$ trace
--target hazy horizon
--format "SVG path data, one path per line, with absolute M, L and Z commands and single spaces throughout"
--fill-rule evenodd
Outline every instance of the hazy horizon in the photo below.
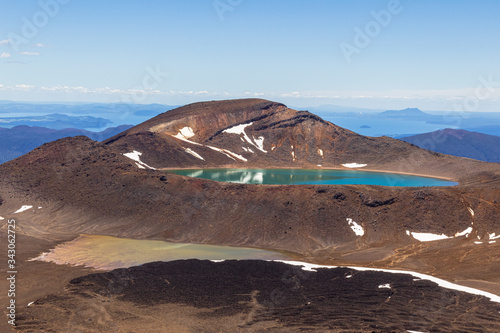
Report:
M 497 18 L 500 2 L 484 0 L 479 2 L 459 1 L 449 2 L 396 0 L 372 1 L 281 0 L 269 1 L 220 0 L 186 2 L 177 0 L 141 2 L 57 0 L 43 0 L 39 2 L 16 2 L 1 0 L 5 10 L 0 13 L 3 28 L 0 33 L 0 99 L 28 102 L 66 102 L 125 103 L 181 105 L 201 101 L 254 97 L 267 99 L 301 107 L 331 104 L 340 106 L 376 109 L 400 109 L 415 107 L 425 110 L 464 111 L 500 111 L 500 69 L 497 63 L 500 53 L 500 45 L 491 39 L 491 32 L 500 30 L 500 22 Z

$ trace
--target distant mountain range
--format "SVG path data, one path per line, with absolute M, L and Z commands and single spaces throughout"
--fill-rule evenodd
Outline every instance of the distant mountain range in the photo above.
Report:
M 406 142 L 414 144 L 419 147 L 445 154 L 471 158 L 483 161 L 500 163 L 500 137 L 496 136 L 462 130 L 448 129 L 406 137 L 400 139 Z
M 7 101 L 0 101 L 0 127 L 11 127 L 19 125 L 40 126 L 56 129 L 73 128 L 99 130 L 112 126 L 124 124 L 137 124 L 166 111 L 176 107 L 171 105 L 153 104 L 109 103 L 34 103 Z M 87 118 L 79 116 L 89 116 L 99 118 L 97 119 Z
M 0 128 L 0 136 L 2 139 L 0 142 L 0 164 L 21 156 L 41 145 L 48 142 L 67 137 L 82 136 L 86 136 L 95 141 L 102 141 L 132 127 L 132 125 L 123 125 L 106 129 L 100 132 L 95 132 L 79 129 L 74 129 L 70 128 L 59 130 L 42 127 L 34 127 L 22 125 L 11 128 Z
M 90 116 L 69 116 L 65 114 L 54 113 L 52 114 L 37 116 L 9 117 L 0 118 L 0 127 L 11 127 L 23 125 L 43 127 L 54 129 L 64 129 L 68 128 L 85 129 L 100 129 L 108 127 L 113 123 L 110 120 L 102 118 Z
M 437 111 L 425 112 L 417 108 L 409 108 L 401 110 L 390 110 L 382 112 L 378 110 L 345 108 L 325 106 L 323 107 L 313 107 L 307 109 L 335 124 L 367 136 L 388 136 L 397 138 L 440 130 L 446 128 L 456 128 L 488 134 L 500 136 L 500 113 L 488 112 L 465 112 L 467 113 Z

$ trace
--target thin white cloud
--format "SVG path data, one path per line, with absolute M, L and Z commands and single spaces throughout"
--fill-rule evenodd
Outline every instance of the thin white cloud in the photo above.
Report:
M 36 56 L 40 55 L 40 53 L 38 52 L 33 52 L 23 51 L 25 52 L 20 52 L 21 55 Z
M 38 43 L 34 44 L 34 46 L 42 48 L 43 47 L 45 47 L 45 45 L 41 43 Z
M 32 85 L 20 84 L 14 86 L 15 90 L 31 90 L 35 88 L 36 87 Z
M 6 40 L 0 40 L 0 45 L 10 45 L 11 43 L 9 39 L 4 39 Z
M 11 54 L 7 52 L 4 52 L 0 54 L 0 58 L 10 58 L 11 56 Z

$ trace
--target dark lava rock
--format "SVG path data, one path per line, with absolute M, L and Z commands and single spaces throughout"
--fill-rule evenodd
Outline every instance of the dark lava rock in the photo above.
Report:
M 85 276 L 72 280 L 65 292 L 38 300 L 34 308 L 27 308 L 18 323 L 18 329 L 33 328 L 34 321 L 40 331 L 49 330 L 51 322 L 44 318 L 46 311 L 58 306 L 69 308 L 68 304 L 92 297 L 103 297 L 111 303 L 135 304 L 136 307 L 147 308 L 153 313 L 161 304 L 175 304 L 204 309 L 200 317 L 224 321 L 233 315 L 253 313 L 244 324 L 233 328 L 239 331 L 252 331 L 260 324 L 266 323 L 270 329 L 283 329 L 290 332 L 307 331 L 364 332 L 405 332 L 409 330 L 432 332 L 500 332 L 500 305 L 484 297 L 442 288 L 433 282 L 417 279 L 410 275 L 370 271 L 358 271 L 348 268 L 320 269 L 311 272 L 284 263 L 252 260 L 217 262 L 194 260 L 149 263 L 141 266 Z M 63 322 L 75 314 L 71 311 L 65 311 L 59 320 Z M 114 322 L 119 314 L 108 310 L 108 322 Z M 203 331 L 212 331 L 201 327 Z

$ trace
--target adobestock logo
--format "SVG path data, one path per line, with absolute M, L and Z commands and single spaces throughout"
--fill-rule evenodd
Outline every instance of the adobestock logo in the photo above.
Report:
M 213 6 L 221 21 L 224 21 L 224 15 L 227 11 L 231 12 L 244 1 L 242 0 L 214 0 L 213 2 Z
M 389 26 L 394 16 L 399 14 L 403 11 L 403 7 L 399 0 L 390 0 L 387 4 L 387 8 L 379 11 L 371 11 L 370 13 L 374 20 L 369 21 L 365 24 L 364 29 L 362 29 L 356 25 L 353 29 L 355 33 L 352 44 L 345 42 L 341 42 L 339 46 L 348 64 L 352 62 L 352 56 L 355 54 L 360 54 L 362 50 L 369 46 L 374 39 L 379 36 L 383 29 Z
M 41 0 L 37 3 L 41 9 L 35 13 L 29 18 L 25 16 L 21 18 L 22 25 L 20 34 L 10 32 L 8 35 L 8 39 L 15 52 L 19 52 L 19 46 L 30 43 L 28 42 L 36 37 L 41 29 L 45 27 L 50 21 L 53 18 L 59 14 L 61 6 L 70 2 L 70 0 Z

